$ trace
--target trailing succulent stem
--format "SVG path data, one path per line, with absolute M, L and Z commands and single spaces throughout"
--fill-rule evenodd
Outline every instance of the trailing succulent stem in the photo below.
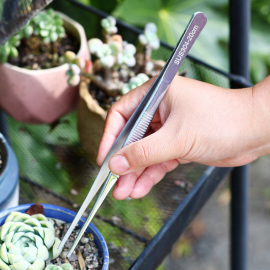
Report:
M 139 72 L 142 72 L 150 75 L 154 70 L 154 64 L 151 59 L 152 51 L 158 49 L 160 46 L 160 42 L 157 36 L 157 28 L 155 24 L 153 23 L 148 23 L 145 27 L 143 34 L 139 35 L 139 39 L 138 37 L 139 42 L 137 47 L 137 51 L 136 58 L 138 62 L 138 66 Z

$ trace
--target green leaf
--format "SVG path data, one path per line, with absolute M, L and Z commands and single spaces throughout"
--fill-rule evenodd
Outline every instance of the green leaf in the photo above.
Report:
M 42 30 L 41 29 L 40 34 L 42 37 L 47 37 L 49 35 L 49 31 L 47 30 Z
M 48 187 L 57 192 L 64 192 L 69 190 L 70 184 L 67 172 L 59 166 L 59 162 L 57 157 L 53 151 L 49 147 L 49 142 L 55 142 L 59 133 L 56 131 L 54 136 L 50 134 L 50 127 L 47 125 L 30 125 L 19 123 L 10 118 L 9 119 L 11 128 L 10 131 L 10 135 L 13 149 L 17 157 L 19 165 L 20 173 L 41 184 L 44 186 Z M 73 131 L 72 135 L 77 131 Z
M 11 47 L 10 50 L 10 57 L 13 58 L 18 57 L 18 49 L 17 51 L 16 47 Z
M 5 50 L 2 48 L 0 48 L 0 63 L 4 63 L 7 62 L 8 58 L 8 55 L 7 55 Z
M 53 43 L 54 42 L 58 39 L 58 37 L 57 33 L 54 32 L 50 34 L 50 39 Z
M 80 2 L 87 5 L 90 5 L 91 1 L 92 0 L 77 0 Z
M 268 34 L 270 24 L 268 27 L 268 29 L 262 24 L 255 24 L 257 25 L 253 25 L 252 30 L 250 36 L 250 51 L 253 55 L 254 54 L 262 56 L 269 56 L 270 54 L 270 45 L 269 47 L 270 41 L 270 37 Z
M 175 46 L 194 12 L 201 11 L 205 13 L 208 19 L 206 26 L 191 50 L 190 54 L 211 64 L 217 67 L 225 68 L 228 66 L 227 61 L 224 55 L 222 47 L 217 46 L 219 40 L 226 38 L 228 35 L 228 23 L 227 19 L 216 11 L 214 7 L 211 6 L 212 1 L 188 0 L 178 1 L 180 0 L 170 0 L 166 1 L 156 0 L 139 0 L 135 1 L 131 0 L 126 0 L 115 9 L 113 15 L 131 24 L 142 28 L 149 22 L 154 22 L 158 28 L 158 37 L 173 46 Z M 222 1 L 219 6 L 223 5 Z
M 5 270 L 10 270 L 11 269 L 0 257 L 0 269 Z
M 95 6 L 96 8 L 101 9 L 108 13 L 111 13 L 115 8 L 120 1 L 118 0 L 109 0 L 111 1 L 105 0 L 91 0 L 91 5 Z M 88 0 L 84 0 L 85 2 Z M 90 3 L 89 4 L 90 6 Z
M 266 77 L 268 73 L 269 73 L 267 68 L 267 64 L 264 60 L 263 57 L 259 57 L 258 55 L 254 54 L 252 54 L 251 59 L 251 81 L 254 83 L 256 83 L 260 81 Z

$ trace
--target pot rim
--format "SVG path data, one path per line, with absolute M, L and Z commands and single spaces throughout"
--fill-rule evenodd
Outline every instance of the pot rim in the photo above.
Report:
M 98 103 L 96 99 L 95 100 L 88 89 L 88 88 L 91 84 L 91 81 L 87 82 L 83 80 L 82 80 L 79 85 L 79 94 L 80 98 L 84 101 L 87 106 L 88 109 L 93 112 L 102 116 L 105 122 L 105 120 L 107 115 L 107 111 L 101 107 Z
M 3 174 L 6 168 L 8 159 L 9 157 L 6 142 L 7 144 L 6 140 L 2 134 L 0 132 L 0 179 Z M 1 179 L 0 182 L 1 184 Z
M 12 149 L 2 134 L 0 132 L 0 139 L 3 142 L 7 152 L 6 161 L 6 165 L 5 165 L 3 170 L 0 174 L 0 207 L 6 202 L 10 199 L 18 184 L 19 176 L 19 171 L 17 159 Z

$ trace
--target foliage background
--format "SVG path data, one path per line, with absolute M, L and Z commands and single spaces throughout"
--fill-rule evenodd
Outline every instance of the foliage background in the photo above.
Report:
M 160 39 L 174 46 L 178 40 L 193 12 L 200 11 L 205 12 L 208 18 L 208 22 L 200 37 L 192 49 L 190 54 L 210 64 L 223 70 L 228 71 L 228 35 L 229 31 L 228 24 L 228 0 L 207 0 L 205 1 L 195 0 L 113 0 L 109 1 L 103 0 L 78 0 L 84 3 L 95 7 L 115 16 L 115 17 L 135 26 L 142 28 L 148 22 L 155 22 L 158 27 L 158 34 Z M 270 2 L 267 0 L 251 0 L 252 18 L 250 36 L 250 71 L 252 83 L 256 83 L 268 75 L 270 71 L 270 35 L 268 35 L 270 24 Z
M 77 0 L 102 10 L 130 24 L 143 28 L 146 23 L 151 21 L 157 24 L 159 37 L 166 42 L 174 46 L 178 40 L 192 14 L 199 10 L 205 12 L 208 18 L 207 26 L 191 51 L 191 55 L 223 70 L 228 71 L 228 0 L 209 0 L 203 1 L 195 0 L 110 0 Z M 13 141 L 12 145 L 19 159 L 21 175 L 30 175 L 30 178 L 58 193 L 71 197 L 70 189 L 76 189 L 80 194 L 76 199 L 72 197 L 77 203 L 81 203 L 92 182 L 85 183 L 89 172 L 82 170 L 86 162 L 78 144 L 79 140 L 76 127 L 76 114 L 74 113 L 62 119 L 54 126 L 43 125 L 37 126 L 24 125 L 11 119 L 9 125 L 13 127 L 9 133 Z M 270 7 L 269 0 L 252 0 L 252 18 L 250 55 L 251 63 L 250 67 L 253 84 L 265 77 L 270 71 L 270 38 L 268 34 L 270 23 Z M 108 198 L 99 214 L 109 218 L 112 214 L 123 217 L 123 225 L 129 223 L 132 230 L 141 230 L 143 224 L 144 234 L 153 236 L 163 223 L 164 218 L 161 212 L 152 209 L 159 209 L 158 202 L 155 197 L 150 194 L 144 199 L 121 202 L 115 201 L 108 203 Z M 114 240 L 121 237 L 118 232 L 105 230 L 102 226 L 98 226 L 106 239 L 111 239 L 116 247 L 120 247 L 122 243 L 112 240 L 114 234 Z M 78 14 L 72 10 L 68 10 L 75 16 L 87 17 L 87 22 L 91 27 L 86 29 L 88 36 L 98 23 L 89 16 L 82 12 Z M 196 77 L 204 75 L 204 79 L 211 83 L 215 79 L 209 70 L 205 73 L 200 69 Z M 151 226 L 146 221 L 141 219 L 146 216 L 151 222 Z M 125 243 L 129 243 L 127 238 Z M 135 215 L 136 211 L 140 214 Z M 130 256 L 126 253 L 125 257 Z

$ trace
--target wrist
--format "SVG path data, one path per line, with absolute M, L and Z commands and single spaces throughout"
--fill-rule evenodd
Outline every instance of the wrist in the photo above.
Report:
M 265 79 L 259 83 L 252 87 L 253 112 L 252 117 L 252 124 L 254 137 L 253 140 L 254 148 L 254 152 L 258 157 L 263 155 L 270 154 L 270 105 L 268 101 L 270 101 L 270 93 L 269 89 L 270 83 L 270 76 Z

